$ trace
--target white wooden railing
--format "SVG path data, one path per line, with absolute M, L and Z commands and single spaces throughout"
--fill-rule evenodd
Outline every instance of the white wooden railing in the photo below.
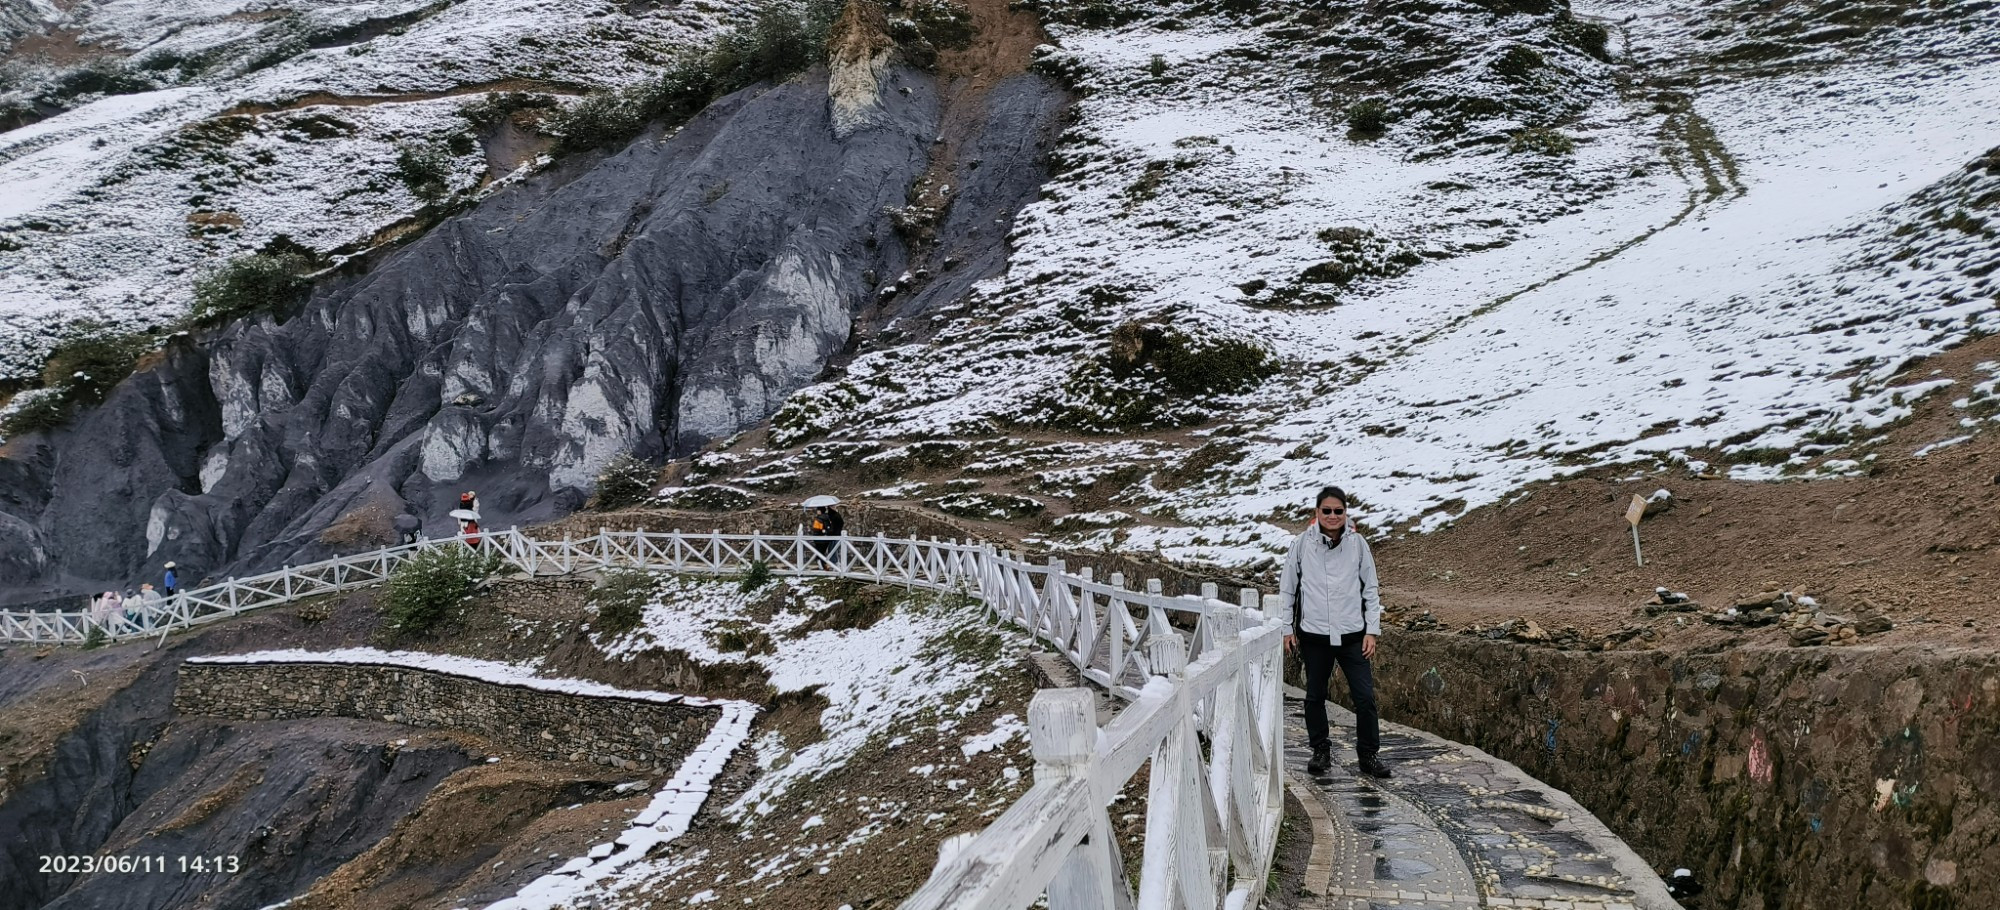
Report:
M 728 575 L 761 561 L 776 575 L 859 579 L 969 594 L 1056 648 L 1086 680 L 1129 702 L 1107 726 L 1098 728 L 1090 689 L 1042 689 L 1031 702 L 1029 724 L 1036 769 L 1032 788 L 983 832 L 948 842 L 932 875 L 902 910 L 1019 910 L 1046 896 L 1049 909 L 1240 910 L 1258 905 L 1282 814 L 1281 643 L 1286 625 L 1258 609 L 1258 592 L 1245 588 L 1238 606 L 1217 599 L 1215 585 L 1205 585 L 1201 596 L 1166 596 L 1156 579 L 1133 591 L 1118 574 L 1100 583 L 1087 568 L 1071 574 L 1060 559 L 1038 564 L 982 543 L 932 540 L 603 530 L 591 537 L 542 542 L 515 530 L 481 534 L 481 546 L 531 577 L 614 567 Z M 469 544 L 463 535 L 343 557 L 192 590 L 129 614 L 93 619 L 89 612 L 0 612 L 0 638 L 17 641 L 84 642 L 95 628 L 111 640 L 160 635 L 264 607 L 385 582 L 400 563 L 422 550 Z M 1146 823 L 1136 885 L 1126 870 L 1107 807 L 1150 759 Z M 1193 620 L 1186 634 L 1168 620 L 1176 611 Z

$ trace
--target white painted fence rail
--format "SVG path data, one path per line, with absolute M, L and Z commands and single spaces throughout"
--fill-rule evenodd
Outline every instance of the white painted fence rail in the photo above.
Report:
M 1107 726 L 1098 729 L 1089 689 L 1043 689 L 1030 704 L 1029 726 L 1036 767 L 1032 788 L 984 832 L 949 842 L 930 878 L 902 910 L 1019 910 L 1046 896 L 1050 910 L 1244 910 L 1259 904 L 1282 812 L 1281 644 L 1286 626 L 1256 609 L 1258 592 L 1244 588 L 1240 606 L 1220 601 L 1212 584 L 1199 596 L 1165 596 L 1157 579 L 1135 592 L 1118 574 L 1101 583 L 1086 569 L 1072 575 L 1060 559 L 1037 565 L 988 545 L 955 541 L 604 530 L 587 538 L 542 542 L 515 530 L 479 534 L 480 545 L 531 577 L 614 567 L 728 575 L 761 560 L 776 575 L 859 579 L 968 594 L 1055 647 L 1087 680 L 1130 702 Z M 470 545 L 463 535 L 337 558 L 195 589 L 125 614 L 95 618 L 88 612 L 0 611 L 0 640 L 85 643 L 96 629 L 112 640 L 157 636 L 264 607 L 385 582 L 400 563 L 423 550 Z M 1107 807 L 1150 759 L 1146 824 L 1136 885 L 1127 873 Z M 1173 611 L 1192 615 L 1194 631 L 1185 635 L 1168 620 Z

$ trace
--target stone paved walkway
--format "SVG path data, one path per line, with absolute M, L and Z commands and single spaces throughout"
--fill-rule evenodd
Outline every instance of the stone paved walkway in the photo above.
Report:
M 1329 704 L 1336 767 L 1316 779 L 1304 771 L 1309 755 L 1299 701 L 1287 699 L 1288 785 L 1312 820 L 1313 844 L 1301 890 L 1312 896 L 1304 906 L 1334 910 L 1460 910 L 1471 907 L 1509 907 L 1548 910 L 1678 910 L 1658 876 L 1618 838 L 1570 798 L 1485 752 L 1394 724 L 1383 723 L 1382 756 L 1396 774 L 1386 781 L 1361 775 L 1355 767 L 1352 714 Z

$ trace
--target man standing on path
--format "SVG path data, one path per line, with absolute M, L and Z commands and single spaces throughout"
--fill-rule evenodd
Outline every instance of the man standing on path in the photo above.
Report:
M 1280 582 L 1280 597 L 1290 599 L 1293 630 L 1285 639 L 1286 648 L 1302 658 L 1306 676 L 1305 717 L 1312 753 L 1307 773 L 1323 774 L 1333 765 L 1325 705 L 1333 666 L 1339 664 L 1353 699 L 1357 724 L 1356 737 L 1360 771 L 1384 779 L 1393 774 L 1379 759 L 1379 717 L 1370 662 L 1376 651 L 1382 609 L 1372 553 L 1359 532 L 1348 530 L 1347 495 L 1339 487 L 1327 486 L 1317 494 L 1315 522 L 1295 539 L 1287 554 Z
M 178 593 L 176 562 L 169 561 L 164 564 L 163 589 L 165 596 L 171 597 Z

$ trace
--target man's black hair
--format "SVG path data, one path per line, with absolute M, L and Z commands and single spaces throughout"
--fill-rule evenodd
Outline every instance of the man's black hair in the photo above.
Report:
M 1329 497 L 1337 498 L 1344 504 L 1349 504 L 1349 497 L 1340 487 L 1329 485 L 1322 488 L 1313 501 L 1313 506 L 1316 508 Z

